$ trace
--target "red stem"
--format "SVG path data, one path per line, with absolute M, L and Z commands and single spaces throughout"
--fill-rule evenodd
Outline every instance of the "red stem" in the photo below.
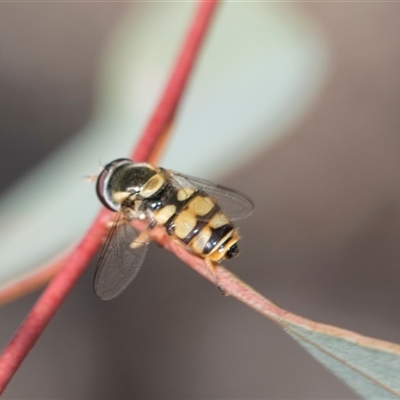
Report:
M 105 233 L 105 225 L 110 219 L 110 212 L 102 210 L 79 244 L 67 259 L 65 265 L 58 275 L 53 279 L 47 287 L 0 356 L 0 394 L 2 393 L 22 362 L 77 281 L 102 243 Z M 206 33 L 218 0 L 201 0 L 192 24 L 163 95 L 142 136 L 132 156 L 135 161 L 139 162 L 148 160 L 160 137 L 171 123 L 186 84 Z
M 217 4 L 217 0 L 202 0 L 196 16 L 191 26 L 180 54 L 179 55 L 164 92 L 160 100 L 155 112 L 149 121 L 141 138 L 136 148 L 132 154 L 132 159 L 137 162 L 142 162 L 149 159 L 151 152 L 161 133 L 168 128 L 172 121 L 182 95 L 191 72 L 202 42 L 205 33 L 209 25 L 214 11 Z

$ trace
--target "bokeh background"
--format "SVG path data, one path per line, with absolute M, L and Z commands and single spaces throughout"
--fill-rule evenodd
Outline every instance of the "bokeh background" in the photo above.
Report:
M 252 217 L 239 223 L 243 239 L 243 255 L 229 263 L 229 267 L 244 280 L 282 307 L 314 320 L 347 328 L 377 338 L 400 342 L 400 267 L 400 157 L 400 73 L 400 5 L 393 3 L 353 3 L 286 3 L 280 15 L 312 22 L 329 55 L 326 62 L 327 74 L 312 102 L 280 136 L 224 176 L 223 183 L 247 193 L 254 199 L 257 209 Z M 142 270 L 132 286 L 115 301 L 101 302 L 92 293 L 91 284 L 95 262 L 84 275 L 26 360 L 6 391 L 5 398 L 181 399 L 356 398 L 353 392 L 311 358 L 278 327 L 232 299 L 222 297 L 216 289 L 164 251 L 153 245 Z M 146 14 L 146 3 L 0 3 L 0 189 L 5 193 L 20 178 L 75 136 L 92 119 L 105 45 L 127 13 Z M 0 308 L 0 345 L 5 345 L 38 296 L 34 293 Z M 50 187 L 49 191 L 61 191 L 64 176 L 60 176 L 60 185 Z M 26 243 L 22 240 L 15 252 L 23 252 Z M 287 114 L 296 105 L 287 103 Z M 89 161 L 97 167 L 98 159 Z M 29 191 L 24 200 L 29 203 Z

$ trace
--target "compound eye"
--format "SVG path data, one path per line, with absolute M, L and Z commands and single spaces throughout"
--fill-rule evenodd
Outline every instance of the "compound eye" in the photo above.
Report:
M 119 206 L 111 200 L 111 196 L 110 179 L 114 171 L 120 166 L 124 164 L 129 164 L 133 162 L 129 159 L 121 158 L 113 161 L 106 165 L 103 170 L 98 177 L 96 185 L 96 189 L 97 195 L 100 200 L 105 207 L 112 211 L 117 211 Z
M 99 199 L 105 207 L 112 211 L 116 211 L 115 207 L 113 207 L 113 204 L 109 202 L 108 180 L 110 174 L 109 170 L 105 168 L 100 174 L 98 177 L 96 185 L 96 192 Z

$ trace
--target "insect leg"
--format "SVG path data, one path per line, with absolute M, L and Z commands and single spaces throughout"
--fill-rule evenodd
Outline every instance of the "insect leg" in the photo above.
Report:
M 224 289 L 219 282 L 216 273 L 216 266 L 210 259 L 206 258 L 205 257 L 205 262 L 208 267 L 213 275 L 215 279 L 215 284 L 217 288 L 224 296 L 228 296 L 227 292 Z
M 149 226 L 148 228 L 139 234 L 136 239 L 132 242 L 130 243 L 129 247 L 133 249 L 137 249 L 148 244 L 151 240 L 151 237 L 150 232 L 151 228 Z

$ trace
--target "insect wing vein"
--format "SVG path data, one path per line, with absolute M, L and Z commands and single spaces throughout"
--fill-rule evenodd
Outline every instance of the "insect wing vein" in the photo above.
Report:
M 194 186 L 194 188 L 202 190 L 209 195 L 212 199 L 217 201 L 218 204 L 223 211 L 232 221 L 243 219 L 251 215 L 254 210 L 254 203 L 249 197 L 242 193 L 233 189 L 219 185 L 203 179 L 185 175 L 171 171 L 171 177 L 176 183 L 182 187 L 189 186 Z
M 132 281 L 136 276 L 144 259 L 148 247 L 145 245 L 132 249 L 129 245 L 137 238 L 138 234 L 125 219 L 122 211 L 119 211 L 102 249 L 96 270 L 93 285 L 96 295 L 102 299 L 106 300 L 111 299 L 119 295 Z

